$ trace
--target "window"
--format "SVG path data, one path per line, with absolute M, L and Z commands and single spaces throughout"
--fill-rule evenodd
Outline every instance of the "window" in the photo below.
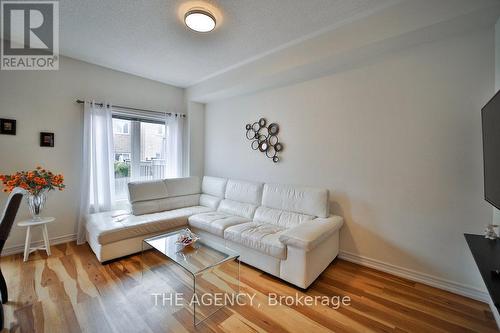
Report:
M 128 196 L 127 184 L 132 180 L 142 180 L 163 179 L 166 175 L 166 159 L 165 155 L 166 147 L 166 129 L 164 124 L 150 120 L 142 119 L 126 120 L 114 115 L 113 121 L 114 156 L 115 158 L 114 166 L 115 176 L 115 196 L 116 200 L 125 200 Z
M 124 134 L 128 135 L 129 133 L 130 121 L 119 119 L 115 119 L 117 118 L 113 119 L 113 130 L 114 134 Z
M 123 162 L 130 161 L 131 155 L 130 153 L 115 153 L 115 161 L 119 162 Z
M 159 126 L 158 129 L 158 133 L 156 134 L 163 136 L 165 131 L 165 126 Z

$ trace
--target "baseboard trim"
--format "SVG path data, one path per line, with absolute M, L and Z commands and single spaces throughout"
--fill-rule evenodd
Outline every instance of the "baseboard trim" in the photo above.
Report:
M 470 286 L 462 284 L 420 272 L 390 264 L 374 259 L 344 251 L 340 251 L 338 257 L 341 259 L 384 272 L 410 280 L 428 285 L 480 301 L 487 303 L 489 303 L 490 298 L 488 293 Z
M 71 242 L 71 241 L 75 241 L 77 239 L 77 235 L 75 234 L 68 234 L 70 235 L 65 235 L 57 237 L 51 238 L 50 239 L 50 245 L 54 245 Z M 24 251 L 24 243 L 23 243 L 6 248 L 2 251 L 1 256 L 6 256 L 19 253 L 23 253 Z M 39 240 L 41 241 L 35 241 L 31 243 L 32 248 L 33 247 L 39 247 L 43 246 L 43 240 Z

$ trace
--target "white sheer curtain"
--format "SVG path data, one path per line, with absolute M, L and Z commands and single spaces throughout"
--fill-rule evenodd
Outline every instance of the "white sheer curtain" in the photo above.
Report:
M 92 213 L 111 210 L 114 200 L 113 138 L 112 115 L 112 107 L 102 107 L 97 105 L 93 102 L 84 102 L 84 109 L 83 152 L 81 191 L 80 210 L 78 224 L 77 242 L 80 244 L 85 242 L 85 229 L 84 227 L 86 215 Z
M 166 115 L 167 138 L 166 139 L 166 178 L 176 178 L 184 176 L 183 161 L 184 161 L 183 148 L 184 126 L 184 117 L 178 114 Z

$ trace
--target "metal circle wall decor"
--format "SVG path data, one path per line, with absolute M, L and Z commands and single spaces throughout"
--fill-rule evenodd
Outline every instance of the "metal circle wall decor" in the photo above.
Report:
M 270 144 L 274 146 L 275 145 L 279 143 L 278 137 L 275 135 L 269 135 L 269 139 L 268 139 Z
M 259 145 L 259 149 L 261 152 L 265 152 L 269 149 L 269 145 L 268 145 L 267 141 L 261 141 Z
M 282 144 L 278 142 L 278 144 L 277 142 L 274 146 L 275 151 L 276 149 L 276 152 L 279 152 L 283 150 L 283 146 Z
M 251 129 L 250 129 L 246 131 L 246 138 L 249 140 L 253 140 L 255 137 L 255 132 Z
M 268 127 L 261 127 L 259 130 L 259 134 L 262 135 L 266 136 L 267 137 L 269 136 L 269 132 L 267 128 Z
M 251 147 L 253 150 L 257 150 L 259 147 L 259 142 L 256 140 L 254 140 L 253 142 L 252 140 Z
M 279 130 L 279 125 L 275 123 L 271 123 L 268 127 L 268 130 L 270 135 L 274 135 L 278 134 Z
M 278 123 L 272 123 L 267 126 L 267 120 L 264 118 L 260 118 L 258 121 L 251 124 L 249 123 L 245 125 L 246 133 L 246 138 L 251 141 L 251 148 L 254 150 L 258 150 L 262 152 L 275 163 L 279 163 L 280 159 L 278 155 L 283 149 L 283 144 L 279 142 L 278 134 L 280 129 Z
M 272 158 L 276 155 L 276 151 L 275 147 L 271 146 L 270 145 L 266 151 L 266 155 L 268 158 Z
M 259 144 L 262 142 L 267 141 L 267 136 L 266 136 L 262 134 L 260 134 L 257 140 L 258 140 Z

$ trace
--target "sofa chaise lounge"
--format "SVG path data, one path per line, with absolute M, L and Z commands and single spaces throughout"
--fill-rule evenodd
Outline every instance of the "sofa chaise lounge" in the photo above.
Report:
M 204 176 L 202 181 L 197 177 L 193 177 L 129 183 L 129 196 L 132 214 L 125 211 L 115 211 L 90 214 L 86 221 L 86 239 L 100 262 L 104 262 L 142 251 L 142 239 L 188 226 L 214 248 L 227 247 L 239 252 L 241 261 L 302 288 L 307 288 L 336 257 L 339 250 L 339 230 L 343 223 L 342 217 L 329 214 L 328 190 L 309 187 L 261 183 Z

